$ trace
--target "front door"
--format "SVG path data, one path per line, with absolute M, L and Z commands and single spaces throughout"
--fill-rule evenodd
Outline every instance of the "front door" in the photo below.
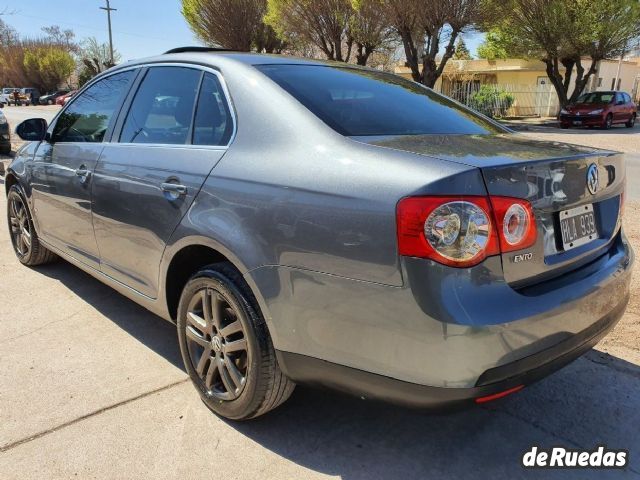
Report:
M 43 240 L 67 254 L 94 268 L 99 268 L 99 257 L 93 229 L 91 213 L 91 194 L 92 174 L 103 148 L 103 139 L 133 76 L 134 71 L 126 71 L 105 78 L 92 85 L 75 98 L 56 119 L 49 130 L 48 141 L 43 141 L 38 148 L 33 162 L 32 179 L 34 208 L 38 222 L 38 231 Z
M 93 217 L 96 237 L 101 257 L 101 268 L 104 273 L 145 295 L 154 298 L 157 294 L 160 262 L 168 239 L 186 213 L 208 175 L 225 153 L 233 131 L 233 120 L 217 74 L 209 73 L 199 69 L 176 66 L 160 66 L 149 68 L 128 108 L 127 116 L 118 124 L 119 141 L 114 140 L 106 145 L 95 171 L 93 183 Z

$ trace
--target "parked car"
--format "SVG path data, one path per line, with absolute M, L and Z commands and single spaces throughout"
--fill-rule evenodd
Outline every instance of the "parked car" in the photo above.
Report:
M 69 93 L 69 90 L 60 90 L 40 97 L 38 102 L 42 105 L 52 105 L 56 103 L 57 99 Z
M 0 154 L 8 155 L 11 151 L 10 132 L 10 128 L 7 120 L 1 110 L 0 112 Z
M 616 124 L 624 124 L 628 128 L 632 128 L 635 124 L 637 113 L 637 107 L 627 92 L 618 92 L 614 91 L 604 92 L 599 91 L 582 94 L 575 103 L 569 105 L 561 110 L 559 117 L 561 128 L 565 129 L 574 126 L 600 127 L 607 130 Z
M 77 90 L 72 90 L 66 94 L 58 97 L 55 102 L 58 105 L 64 105 L 76 94 Z
M 11 98 L 11 94 L 13 90 L 14 89 L 8 88 L 2 88 L 2 90 L 0 90 L 0 107 L 3 107 L 10 104 Z
M 116 67 L 92 80 L 61 111 L 49 126 L 43 118 L 24 121 L 15 131 L 27 142 L 8 169 L 6 181 L 11 239 L 18 260 L 26 265 L 40 265 L 60 256 L 165 319 L 176 323 L 184 366 L 204 402 L 215 413 L 234 420 L 259 416 L 286 400 L 297 382 L 322 384 L 356 394 L 426 408 L 459 407 L 487 402 L 517 391 L 572 361 L 599 341 L 620 319 L 628 302 L 634 255 L 621 227 L 625 182 L 624 156 L 619 153 L 526 138 L 425 87 L 390 74 L 346 64 L 254 54 L 211 52 L 204 48 L 186 48 Z

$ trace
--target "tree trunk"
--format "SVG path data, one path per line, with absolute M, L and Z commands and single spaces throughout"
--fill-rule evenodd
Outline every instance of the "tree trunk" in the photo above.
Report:
M 356 63 L 362 66 L 366 66 L 369 58 L 372 53 L 373 53 L 374 49 L 372 46 L 365 45 L 360 43 L 356 43 Z
M 546 67 L 546 72 L 556 91 L 558 97 L 559 103 L 561 108 L 563 108 L 568 104 L 567 93 L 564 86 L 564 80 L 562 76 L 559 71 L 559 64 L 557 56 L 556 58 L 547 58 L 543 59 Z
M 575 82 L 574 89 L 571 96 L 568 100 L 568 103 L 572 103 L 576 101 L 578 97 L 582 94 L 591 77 L 596 71 L 598 67 L 598 60 L 592 58 L 590 67 L 587 71 L 587 73 L 583 75 L 584 69 L 582 65 L 580 60 L 578 60 L 577 67 L 579 74 L 576 78 Z
M 399 28 L 398 33 L 402 41 L 405 53 L 406 60 L 406 64 L 411 70 L 412 77 L 415 82 L 422 82 L 418 60 L 418 54 L 410 30 L 407 28 Z
M 454 30 L 450 35 L 449 40 L 439 64 L 436 61 L 440 46 L 439 37 L 439 33 L 431 36 L 429 43 L 429 50 L 425 55 L 423 59 L 423 69 L 422 76 L 424 85 L 430 88 L 434 87 L 436 82 L 443 72 L 447 62 L 455 53 L 455 42 L 458 36 L 458 32 Z

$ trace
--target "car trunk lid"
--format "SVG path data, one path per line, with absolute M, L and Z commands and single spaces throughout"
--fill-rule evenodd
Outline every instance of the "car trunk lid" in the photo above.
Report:
M 534 246 L 520 251 L 501 254 L 505 280 L 516 287 L 529 285 L 565 273 L 589 262 L 605 251 L 620 226 L 619 212 L 625 177 L 624 159 L 622 154 L 562 143 L 532 140 L 517 134 L 494 135 L 422 135 L 383 137 L 358 137 L 354 139 L 382 147 L 396 149 L 474 166 L 481 170 L 489 195 L 527 199 L 533 206 L 539 236 Z M 582 222 L 589 222 L 592 217 L 598 233 L 575 242 L 570 242 L 575 233 L 582 233 Z M 597 172 L 598 182 L 594 189 L 589 189 L 587 173 L 591 170 Z M 592 210 L 593 217 L 580 214 Z M 563 224 L 561 218 L 567 219 Z

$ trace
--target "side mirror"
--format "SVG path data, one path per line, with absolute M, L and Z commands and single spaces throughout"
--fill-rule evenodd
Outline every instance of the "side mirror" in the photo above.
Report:
M 29 141 L 41 141 L 45 139 L 48 127 L 47 120 L 40 118 L 35 118 L 33 119 L 29 119 L 22 122 L 16 127 L 15 132 L 22 140 Z

